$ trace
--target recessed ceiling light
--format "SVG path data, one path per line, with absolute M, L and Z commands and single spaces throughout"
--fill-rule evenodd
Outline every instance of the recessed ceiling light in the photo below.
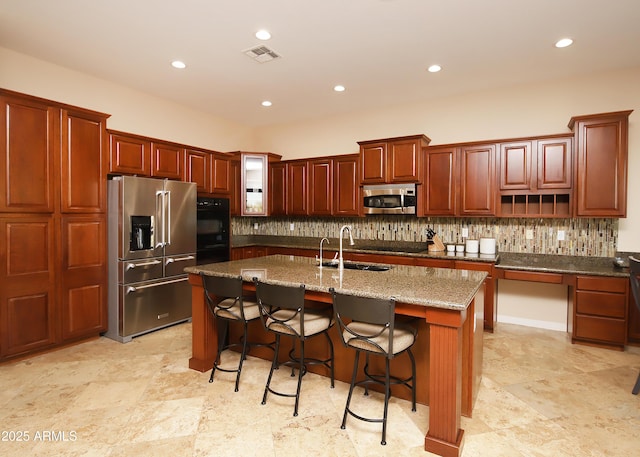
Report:
M 433 73 L 441 71 L 441 69 L 442 69 L 440 65 L 435 64 L 428 67 L 428 71 Z
M 186 64 L 184 62 L 177 60 L 174 61 L 170 64 L 175 68 L 179 69 L 183 69 L 186 68 Z
M 338 85 L 334 86 L 334 91 L 338 92 L 342 92 L 345 91 L 345 87 L 341 85 Z
M 260 104 L 265 107 L 269 107 L 272 106 L 272 102 L 267 100 L 264 101 Z
M 569 38 L 563 38 L 555 43 L 555 46 L 558 48 L 562 48 L 570 46 L 573 42 L 573 40 Z
M 269 40 L 271 37 L 271 33 L 266 30 L 260 30 L 255 34 L 256 38 L 257 38 L 264 41 Z

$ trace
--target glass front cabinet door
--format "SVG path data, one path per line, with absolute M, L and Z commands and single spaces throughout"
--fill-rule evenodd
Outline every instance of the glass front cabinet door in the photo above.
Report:
M 266 155 L 260 155 L 242 154 L 242 161 L 241 187 L 242 191 L 242 215 L 249 216 L 267 216 L 268 212 L 267 203 L 268 199 L 267 192 L 268 188 L 267 169 L 268 159 Z

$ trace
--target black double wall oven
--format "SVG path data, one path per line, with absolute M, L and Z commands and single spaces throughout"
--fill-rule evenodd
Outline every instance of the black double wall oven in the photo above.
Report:
M 197 242 L 196 263 L 199 265 L 227 261 L 230 259 L 230 217 L 229 198 L 224 198 L 197 197 Z

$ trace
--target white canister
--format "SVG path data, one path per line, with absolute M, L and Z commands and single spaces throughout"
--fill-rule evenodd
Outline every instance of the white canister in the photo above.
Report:
M 463 253 L 464 251 L 464 246 L 465 245 L 459 244 L 455 246 L 455 251 L 458 253 Z
M 448 244 L 446 248 L 447 248 L 447 252 L 454 252 L 455 250 L 455 245 L 453 244 Z
M 478 253 L 479 248 L 479 244 L 478 240 L 472 239 L 467 239 L 466 242 L 466 247 L 465 249 L 467 253 Z
M 492 255 L 496 253 L 496 242 L 495 238 L 480 238 L 479 248 L 481 254 L 492 254 Z

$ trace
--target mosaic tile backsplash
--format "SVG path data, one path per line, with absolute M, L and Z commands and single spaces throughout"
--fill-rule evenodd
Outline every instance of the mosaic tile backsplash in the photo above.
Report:
M 618 233 L 618 219 L 612 218 L 551 219 L 507 218 L 419 218 L 408 216 L 374 216 L 362 218 L 317 218 L 287 217 L 232 217 L 232 235 L 262 235 L 304 237 L 328 237 L 337 238 L 342 225 L 351 225 L 354 239 L 414 242 L 427 242 L 426 232 L 429 227 L 436 232 L 445 244 L 452 243 L 464 243 L 462 232 L 463 228 L 468 228 L 468 239 L 478 239 L 482 237 L 495 238 L 498 252 L 551 254 L 605 257 L 615 256 Z M 558 231 L 564 231 L 564 240 L 558 240 Z M 533 239 L 528 239 L 527 234 L 532 235 Z M 290 230 L 291 223 L 295 229 Z

